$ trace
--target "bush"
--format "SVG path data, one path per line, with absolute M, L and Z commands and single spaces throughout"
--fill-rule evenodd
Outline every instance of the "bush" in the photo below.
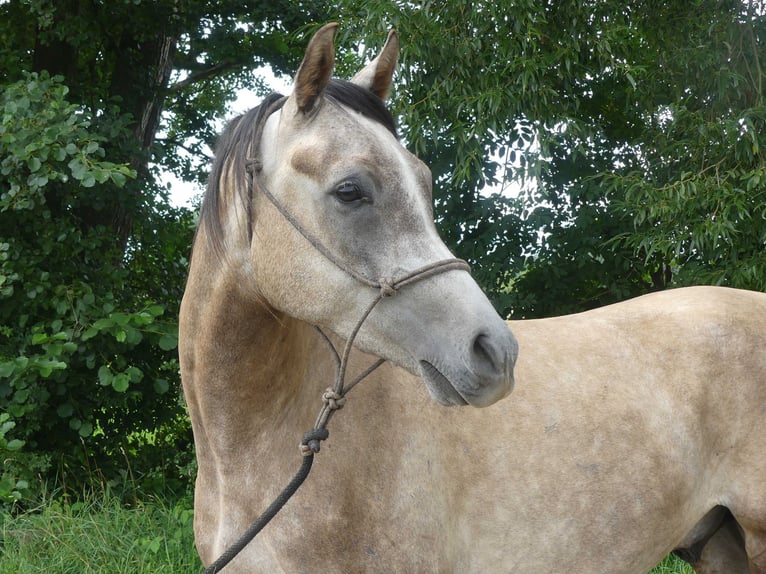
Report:
M 148 472 L 158 464 L 157 448 L 189 451 L 191 440 L 181 401 L 176 354 L 177 328 L 176 303 L 182 294 L 186 251 L 191 239 L 191 214 L 165 206 L 150 185 L 136 181 L 136 173 L 126 164 L 106 161 L 108 143 L 121 139 L 127 121 L 118 115 L 99 117 L 97 127 L 87 111 L 66 101 L 67 89 L 59 78 L 27 73 L 25 79 L 6 87 L 0 97 L 0 317 L 0 446 L 6 453 L 0 486 L 0 501 L 13 502 L 39 491 L 43 480 L 65 475 L 71 485 L 88 480 L 96 468 L 110 480 L 124 470 L 126 457 L 138 473 Z M 130 203 L 134 230 L 126 246 L 106 222 L 125 202 Z M 157 301 L 173 301 L 172 309 Z

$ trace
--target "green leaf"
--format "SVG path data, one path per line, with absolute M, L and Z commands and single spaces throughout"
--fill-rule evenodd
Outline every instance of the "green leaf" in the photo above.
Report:
M 92 435 L 93 431 L 93 425 L 89 422 L 83 422 L 79 429 L 78 433 L 81 437 L 86 438 Z
M 122 326 L 128 325 L 131 318 L 128 314 L 119 312 L 121 313 L 112 313 L 111 318 L 115 324 Z
M 165 379 L 156 379 L 153 386 L 156 393 L 161 395 L 166 393 L 169 389 L 169 382 Z
M 112 171 L 109 175 L 114 184 L 119 187 L 123 187 L 126 183 L 127 179 L 125 175 L 121 173 L 116 171 Z
M 165 305 L 155 304 L 146 308 L 146 311 L 150 313 L 153 317 L 157 317 L 162 315 L 165 311 Z
M 19 418 L 23 417 L 28 410 L 22 405 L 12 404 L 7 407 L 8 410 L 14 417 Z
M 140 382 L 143 378 L 144 374 L 140 369 L 134 366 L 129 366 L 125 373 L 129 376 L 131 382 L 136 383 Z
M 143 338 L 143 334 L 139 330 L 129 326 L 126 330 L 126 342 L 130 345 L 136 345 L 140 343 Z
M 125 373 L 119 373 L 115 375 L 112 381 L 112 388 L 116 391 L 122 393 L 126 391 L 129 387 L 130 381 L 130 377 Z
M 11 439 L 6 445 L 6 449 L 10 451 L 17 451 L 21 449 L 24 445 L 25 441 L 18 439 Z
M 107 386 L 111 385 L 113 380 L 114 376 L 109 367 L 103 364 L 98 370 L 98 375 L 99 383 L 103 386 Z
M 158 343 L 161 349 L 167 351 L 173 350 L 177 347 L 178 341 L 176 335 L 169 334 L 165 334 L 160 338 Z
M 62 403 L 57 407 L 56 411 L 59 417 L 66 418 L 70 417 L 74 412 L 73 406 L 69 403 Z
M 49 338 L 47 334 L 43 333 L 36 333 L 32 335 L 32 343 L 33 345 L 37 345 L 46 342 Z
M 41 359 L 36 362 L 36 365 L 42 377 L 46 378 L 50 376 L 54 370 L 63 370 L 67 368 L 67 364 L 62 361 L 47 359 Z
M 86 176 L 87 170 L 86 166 L 84 165 L 79 157 L 75 157 L 67 164 L 70 169 L 73 177 L 78 180 L 82 180 Z
M 11 361 L 6 361 L 4 362 L 0 362 L 0 377 L 10 377 L 13 373 L 15 369 L 15 362 Z
M 92 326 L 82 333 L 81 338 L 82 341 L 86 341 L 92 338 L 97 335 L 100 331 L 99 329 L 98 329 L 94 326 Z
M 114 324 L 114 320 L 111 318 L 103 318 L 99 319 L 93 323 L 92 328 L 101 331 L 111 328 Z

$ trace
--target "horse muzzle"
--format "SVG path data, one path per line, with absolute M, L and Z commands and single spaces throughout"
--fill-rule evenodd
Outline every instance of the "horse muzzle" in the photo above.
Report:
M 460 406 L 487 407 L 507 396 L 514 388 L 513 368 L 518 354 L 518 342 L 503 322 L 502 327 L 491 330 L 486 329 L 475 336 L 464 351 L 437 358 L 430 357 L 418 360 L 420 375 L 425 383 L 430 394 L 437 403 L 447 406 Z

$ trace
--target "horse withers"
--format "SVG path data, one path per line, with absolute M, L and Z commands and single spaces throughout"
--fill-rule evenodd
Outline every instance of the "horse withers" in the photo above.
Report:
M 355 336 L 348 370 L 360 373 L 379 356 L 388 361 L 355 387 L 344 410 L 332 420 L 331 433 L 308 481 L 262 533 L 226 568 L 226 572 L 311 573 L 391 572 L 644 573 L 674 548 L 701 573 L 766 574 L 766 295 L 720 288 L 692 288 L 663 292 L 583 314 L 505 325 L 462 265 L 441 265 L 454 260 L 438 236 L 432 221 L 429 170 L 398 142 L 392 117 L 384 106 L 398 55 L 398 38 L 392 32 L 380 55 L 348 82 L 332 79 L 334 25 L 327 25 L 312 38 L 289 97 L 270 96 L 259 107 L 231 122 L 221 137 L 203 205 L 181 312 L 179 347 L 183 385 L 193 426 L 199 466 L 195 494 L 195 537 L 200 557 L 208 565 L 234 541 L 286 485 L 299 463 L 298 441 L 315 419 L 323 389 L 332 383 L 337 364 L 317 326 L 339 345 Z M 439 271 L 404 285 L 400 278 L 433 264 Z

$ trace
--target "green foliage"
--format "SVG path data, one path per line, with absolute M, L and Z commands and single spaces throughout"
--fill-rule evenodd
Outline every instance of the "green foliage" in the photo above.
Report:
M 5 455 L 0 473 L 0 502 L 29 504 L 42 493 L 45 481 L 57 481 L 69 495 L 91 480 L 114 486 L 128 481 L 140 488 L 186 491 L 192 461 L 190 428 L 182 404 L 176 356 L 177 309 L 181 297 L 194 224 L 194 213 L 167 205 L 167 191 L 155 183 L 158 165 L 189 178 L 199 177 L 219 120 L 240 87 L 263 88 L 252 68 L 268 61 L 278 71 L 295 71 L 303 45 L 292 32 L 313 19 L 318 10 L 293 1 L 186 1 L 84 3 L 65 0 L 13 1 L 0 3 L 0 306 L 0 447 Z
M 522 318 L 583 310 L 672 285 L 716 283 L 755 289 L 766 287 L 763 211 L 764 177 L 764 76 L 766 17 L 757 2 L 704 0 L 665 3 L 568 0 L 557 2 L 443 2 L 410 3 L 344 0 L 339 11 L 345 38 L 363 38 L 367 57 L 379 46 L 388 27 L 395 27 L 402 37 L 402 65 L 393 99 L 406 143 L 433 168 L 436 211 L 443 234 L 452 248 L 473 264 L 475 273 L 502 312 Z
M 285 0 L 275 1 L 252 0 L 248 1 L 226 0 L 217 3 L 212 11 L 208 2 L 197 0 L 185 4 L 182 28 L 179 33 L 174 60 L 175 71 L 171 78 L 162 134 L 155 152 L 157 161 L 183 179 L 205 184 L 210 155 L 223 121 L 231 116 L 227 106 L 243 88 L 265 96 L 271 90 L 255 70 L 267 64 L 275 74 L 293 75 L 300 63 L 306 41 L 300 33 L 309 23 L 327 21 L 324 3 L 308 3 Z M 175 144 L 181 144 L 182 154 Z
M 135 177 L 135 172 L 126 165 L 118 165 L 104 160 L 105 151 L 102 145 L 106 137 L 89 132 L 90 122 L 84 118 L 76 105 L 70 104 L 64 99 L 69 90 L 62 82 L 62 77 L 49 78 L 47 74 L 26 73 L 23 80 L 5 87 L 2 94 L 2 123 L 0 127 L 0 142 L 2 153 L 0 172 L 5 184 L 0 197 L 0 212 L 31 210 L 46 203 L 44 192 L 49 183 L 67 183 L 71 176 L 81 188 L 90 188 L 110 181 L 118 186 L 123 186 L 129 177 Z
M 143 260 L 115 244 L 113 232 L 103 226 L 84 223 L 85 215 L 103 202 L 103 195 L 116 193 L 136 173 L 129 166 L 106 161 L 105 136 L 95 129 L 87 111 L 66 101 L 67 90 L 60 79 L 32 73 L 4 90 L 0 99 L 3 114 L 0 129 L 0 317 L 0 402 L 4 447 L 13 452 L 6 465 L 0 497 L 8 503 L 29 492 L 32 481 L 38 484 L 40 471 L 60 471 L 90 464 L 107 468 L 109 460 L 127 448 L 129 438 L 140 431 L 161 432 L 172 425 L 181 412 L 178 389 L 175 316 L 166 317 L 165 305 L 150 302 L 157 295 L 180 298 L 182 279 L 162 282 L 171 289 L 146 289 L 146 270 L 134 264 Z M 189 223 L 177 227 L 177 248 L 190 240 Z M 166 257 L 159 256 L 152 274 L 154 282 L 162 275 Z M 138 246 L 153 248 L 151 237 L 133 237 Z M 177 251 L 165 252 L 181 268 L 184 262 Z M 6 488 L 15 480 L 16 488 Z
M 674 555 L 672 554 L 665 558 L 662 562 L 653 569 L 649 574 L 694 574 L 694 570 L 690 565 Z
M 33 471 L 46 468 L 47 462 L 44 457 L 21 453 L 24 441 L 17 438 L 8 439 L 7 435 L 17 426 L 8 413 L 0 413 L 0 455 L 5 463 L 0 474 L 0 505 L 11 505 L 30 495 L 31 491 L 29 481 L 22 477 L 28 475 Z
M 673 107 L 667 111 L 668 118 L 658 126 L 649 126 L 658 147 L 643 149 L 649 169 L 606 174 L 602 179 L 616 197 L 615 206 L 632 214 L 635 228 L 617 235 L 616 242 L 630 246 L 647 260 L 658 260 L 673 271 L 675 284 L 717 284 L 766 291 L 766 150 L 766 103 L 761 102 L 753 108 L 732 110 L 727 97 L 719 117 L 711 117 L 714 106 L 708 105 L 705 110 L 691 110 L 686 107 Z

